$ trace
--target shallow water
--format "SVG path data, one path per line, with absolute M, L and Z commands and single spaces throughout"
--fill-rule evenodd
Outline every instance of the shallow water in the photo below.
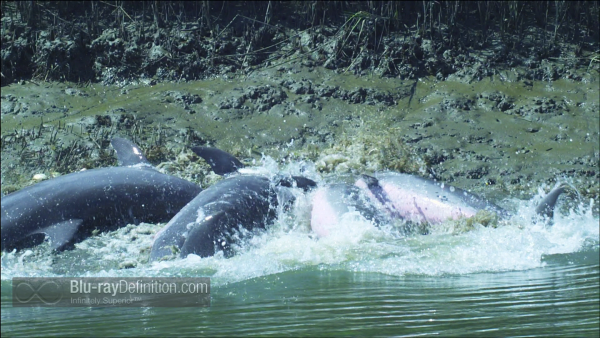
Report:
M 109 336 L 134 335 L 229 335 L 233 334 L 276 335 L 391 335 L 406 336 L 439 334 L 443 336 L 455 335 L 568 336 L 592 336 L 598 334 L 599 298 L 599 279 L 598 250 L 548 256 L 544 267 L 518 271 L 437 276 L 417 275 L 392 276 L 376 273 L 363 273 L 318 266 L 269 275 L 213 288 L 211 308 L 10 308 L 10 282 L 2 280 L 2 334 L 30 336 L 101 335 Z

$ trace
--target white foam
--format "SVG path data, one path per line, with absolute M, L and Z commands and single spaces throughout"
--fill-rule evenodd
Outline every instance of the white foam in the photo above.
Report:
M 342 216 L 339 226 L 326 238 L 318 238 L 310 230 L 310 198 L 297 189 L 294 193 L 297 199 L 290 211 L 279 210 L 279 219 L 266 232 L 260 233 L 240 245 L 234 258 L 225 258 L 221 252 L 212 257 L 202 258 L 194 255 L 170 261 L 147 262 L 154 235 L 164 224 L 131 226 L 106 234 L 90 238 L 76 246 L 74 250 L 53 254 L 46 244 L 28 251 L 2 254 L 2 280 L 18 276 L 209 276 L 216 285 L 240 281 L 286 271 L 310 268 L 329 269 L 380 273 L 400 276 L 408 274 L 439 275 L 529 269 L 544 266 L 544 255 L 563 254 L 598 248 L 600 242 L 598 220 L 592 213 L 594 203 L 588 201 L 567 212 L 555 214 L 553 226 L 535 220 L 535 206 L 542 198 L 542 192 L 531 201 L 512 200 L 507 203 L 516 205 L 518 209 L 513 217 L 497 228 L 477 226 L 472 230 L 457 234 L 441 231 L 428 235 L 403 236 L 392 226 L 376 227 L 353 210 Z M 285 166 L 290 174 L 309 173 L 309 177 L 314 178 L 314 166 L 290 162 Z M 278 164 L 270 158 L 263 158 L 262 172 L 272 176 L 280 170 Z
M 155 272 L 171 271 L 183 268 L 198 271 L 215 271 L 212 275 L 216 282 L 233 282 L 281 272 L 318 266 L 323 269 L 341 269 L 353 271 L 382 273 L 392 275 L 421 274 L 428 275 L 461 274 L 496 271 L 522 270 L 544 266 L 543 255 L 576 252 L 583 249 L 587 240 L 598 245 L 598 219 L 593 217 L 590 212 L 573 211 L 568 215 L 557 215 L 554 226 L 549 227 L 541 223 L 528 223 L 525 227 L 519 222 L 530 215 L 516 214 L 514 222 L 497 228 L 478 227 L 474 230 L 456 235 L 449 234 L 419 235 L 404 237 L 389 233 L 389 228 L 378 228 L 354 212 L 344 215 L 340 225 L 329 237 L 319 239 L 304 228 L 289 229 L 277 224 L 271 231 L 255 237 L 243 247 L 241 252 L 233 258 L 213 257 L 209 258 L 189 257 L 183 260 L 155 264 Z M 525 213 L 529 210 L 527 205 L 523 207 Z

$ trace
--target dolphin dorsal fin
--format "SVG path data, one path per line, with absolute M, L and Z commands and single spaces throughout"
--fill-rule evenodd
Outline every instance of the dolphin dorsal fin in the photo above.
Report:
M 244 168 L 244 165 L 236 158 L 232 155 L 226 152 L 216 148 L 208 147 L 193 147 L 192 151 L 202 158 L 210 165 L 212 170 L 218 175 L 224 175 L 230 173 L 236 172 L 239 168 Z
M 559 196 L 566 191 L 567 185 L 563 184 L 558 187 L 554 189 L 547 194 L 539 205 L 535 209 L 537 214 L 550 218 L 553 218 L 554 209 Z
M 126 139 L 118 137 L 116 137 L 111 140 L 111 144 L 115 150 L 117 154 L 119 165 L 124 166 L 129 166 L 139 164 L 145 164 L 150 165 L 149 161 L 146 158 L 138 146 L 132 142 Z

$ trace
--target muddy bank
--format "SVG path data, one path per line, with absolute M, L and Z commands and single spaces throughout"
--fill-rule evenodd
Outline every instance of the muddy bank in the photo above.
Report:
M 116 163 L 108 142 L 113 135 L 129 137 L 139 143 L 153 163 L 169 162 L 162 166 L 189 179 L 203 180 L 206 168 L 188 165 L 197 159 L 186 150 L 191 145 L 210 144 L 227 150 L 249 162 L 260 159 L 262 153 L 270 155 L 281 163 L 303 160 L 313 162 L 325 174 L 339 172 L 368 172 L 388 169 L 435 177 L 482 194 L 503 196 L 535 193 L 542 183 L 553 184 L 557 179 L 570 178 L 585 197 L 597 198 L 598 194 L 599 128 L 598 75 L 581 73 L 586 82 L 565 81 L 522 83 L 490 78 L 471 84 L 425 78 L 415 82 L 337 74 L 326 69 L 314 70 L 299 65 L 297 72 L 272 70 L 257 72 L 241 86 L 237 79 L 217 79 L 187 83 L 129 86 L 121 88 L 98 85 L 79 88 L 55 83 L 12 85 L 4 88 L 2 96 L 2 188 L 5 193 L 28 183 L 36 172 L 50 175 Z
M 438 79 L 459 78 L 466 82 L 477 81 L 517 67 L 519 72 L 511 76 L 526 80 L 581 79 L 574 68 L 598 62 L 598 50 L 600 5 L 596 2 L 576 1 L 510 3 L 497 0 L 483 3 L 418 1 L 398 2 L 244 2 L 91 2 L 76 3 L 54 2 L 18 2 L 4 1 L 2 5 L 2 85 L 24 80 L 86 82 L 121 85 L 129 83 L 197 80 L 219 75 L 247 75 L 260 69 L 299 64 L 309 67 L 322 67 L 343 73 L 410 79 L 432 76 Z
M 451 26 L 439 21 L 439 35 L 428 35 L 407 24 L 405 34 L 386 32 L 386 39 L 373 40 L 379 20 L 375 14 L 350 15 L 310 29 L 286 26 L 283 35 L 277 38 L 281 22 L 273 19 L 274 35 L 268 35 L 265 23 L 243 20 L 241 31 L 255 34 L 235 33 L 239 16 L 231 15 L 231 26 L 219 26 L 220 56 L 192 54 L 200 47 L 215 46 L 216 36 L 203 30 L 163 23 L 157 30 L 154 20 L 135 19 L 126 26 L 141 34 L 138 40 L 119 37 L 124 31 L 99 30 L 94 40 L 80 40 L 82 50 L 55 36 L 37 36 L 36 43 L 54 42 L 57 52 L 70 45 L 69 56 L 49 53 L 65 61 L 43 75 L 19 73 L 15 57 L 26 50 L 14 45 L 32 32 L 21 17 L 3 11 L 3 40 L 3 47 L 12 46 L 2 70 L 12 70 L 2 89 L 2 193 L 8 193 L 34 182 L 34 175 L 54 176 L 88 168 L 117 164 L 109 143 L 115 134 L 132 139 L 144 149 L 149 160 L 166 172 L 209 185 L 208 167 L 187 150 L 192 145 L 215 145 L 251 163 L 266 154 L 282 164 L 299 161 L 313 162 L 322 174 L 394 170 L 437 178 L 496 200 L 512 196 L 526 199 L 545 184 L 546 191 L 558 180 L 570 180 L 584 198 L 598 200 L 600 181 L 600 127 L 597 41 L 591 41 L 593 28 L 573 43 L 556 39 L 546 44 L 553 29 L 532 27 L 522 36 L 488 26 L 485 43 L 477 44 L 477 30 L 464 30 L 464 41 L 444 42 L 458 33 L 443 30 Z M 280 42 L 265 59 L 248 52 L 231 57 L 229 53 L 240 48 L 253 51 Z M 156 48 L 155 42 L 178 40 L 189 54 Z M 67 80 L 84 71 L 90 72 L 89 83 L 47 82 L 42 80 Z M 79 51 L 97 59 L 90 65 L 75 52 Z M 82 72 L 65 71 L 77 59 Z M 195 72 L 187 68 L 196 64 L 212 71 Z M 145 41 L 158 32 L 158 40 Z M 139 49 L 129 50 L 135 40 Z M 270 39 L 257 39 L 265 33 Z M 35 73 L 44 68 L 30 68 Z

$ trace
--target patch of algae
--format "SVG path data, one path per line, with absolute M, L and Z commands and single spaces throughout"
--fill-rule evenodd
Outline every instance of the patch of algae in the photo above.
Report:
M 499 225 L 499 216 L 494 212 L 483 210 L 479 210 L 473 217 L 462 217 L 456 220 L 449 220 L 438 225 L 433 226 L 429 225 L 430 233 L 446 233 L 456 235 L 468 232 L 480 227 L 490 227 L 497 228 Z
M 305 150 L 305 156 L 316 158 L 315 163 L 317 170 L 324 173 L 372 172 L 376 171 L 387 170 L 424 175 L 427 173 L 427 163 L 412 147 L 403 142 L 399 136 L 402 132 L 399 127 L 391 127 L 385 114 L 372 116 L 368 120 L 362 119 L 359 126 L 347 126 L 330 148 L 321 149 L 317 156 L 309 149 Z
M 195 182 L 199 184 L 204 188 L 208 187 L 223 179 L 223 177 L 213 173 L 209 165 L 203 160 L 199 159 L 199 157 L 189 149 L 183 149 L 180 153 L 174 160 L 160 163 L 157 167 L 158 170 L 166 174 L 172 175 L 186 180 Z

